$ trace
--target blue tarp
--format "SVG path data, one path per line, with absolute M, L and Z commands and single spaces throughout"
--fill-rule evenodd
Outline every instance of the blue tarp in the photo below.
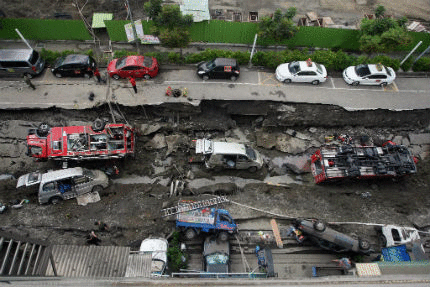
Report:
M 406 245 L 402 245 L 398 246 L 385 248 L 382 248 L 382 252 L 383 260 L 389 262 L 394 262 L 411 261 L 410 257 L 406 249 Z

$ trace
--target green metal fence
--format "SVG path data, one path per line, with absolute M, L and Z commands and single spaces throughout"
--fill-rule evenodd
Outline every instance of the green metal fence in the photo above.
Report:
M 22 19 L 2 18 L 0 22 L 2 26 L 0 30 L 0 39 L 16 39 L 20 36 L 15 32 L 16 27 L 23 35 L 26 39 L 43 40 L 91 40 L 92 38 L 88 31 L 87 31 L 83 22 L 79 20 L 65 20 L 43 19 Z

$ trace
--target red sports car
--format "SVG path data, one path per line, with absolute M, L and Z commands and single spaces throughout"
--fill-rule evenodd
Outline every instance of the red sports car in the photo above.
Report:
M 107 69 L 109 76 L 117 80 L 121 78 L 127 78 L 129 77 L 150 79 L 158 74 L 159 67 L 158 62 L 155 57 L 141 56 L 124 56 L 124 57 L 112 60 L 109 64 Z

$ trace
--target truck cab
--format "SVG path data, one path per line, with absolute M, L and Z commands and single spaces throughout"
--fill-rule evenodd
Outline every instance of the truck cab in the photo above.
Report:
M 247 145 L 238 143 L 221 142 L 204 139 L 198 139 L 196 142 L 196 154 L 203 154 L 205 157 L 205 164 L 208 169 L 213 169 L 217 170 L 226 169 L 236 169 L 247 170 L 251 172 L 255 172 L 263 167 L 263 160 L 258 151 Z

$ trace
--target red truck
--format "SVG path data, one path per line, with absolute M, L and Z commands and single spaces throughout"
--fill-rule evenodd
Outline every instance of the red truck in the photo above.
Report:
M 27 138 L 27 146 L 28 148 L 27 155 L 41 160 L 45 159 L 68 160 L 102 159 L 123 158 L 129 155 L 133 155 L 135 146 L 135 129 L 126 124 L 115 124 L 107 123 L 98 119 L 91 125 L 81 126 L 51 127 L 43 122 L 37 129 L 30 129 Z

